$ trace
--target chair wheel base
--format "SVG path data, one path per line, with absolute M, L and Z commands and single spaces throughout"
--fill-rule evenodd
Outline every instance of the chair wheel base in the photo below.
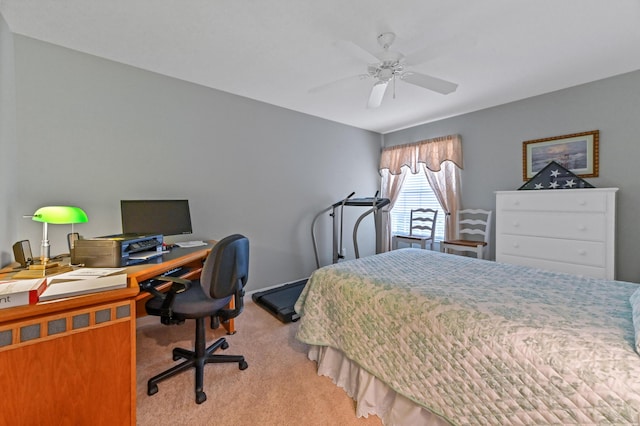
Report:
M 158 386 L 154 384 L 155 385 L 149 385 L 148 387 L 147 394 L 150 396 L 156 394 L 158 391 Z
M 245 361 L 241 361 L 239 364 L 239 369 L 242 370 L 246 370 L 244 369 L 248 368 L 248 363 Z
M 195 399 L 197 404 L 200 404 L 206 401 L 207 397 L 204 391 L 197 391 L 196 393 L 196 397 Z

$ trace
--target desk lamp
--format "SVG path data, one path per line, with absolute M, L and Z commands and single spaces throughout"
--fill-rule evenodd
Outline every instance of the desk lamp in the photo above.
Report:
M 32 216 L 32 221 L 43 222 L 43 236 L 41 248 L 41 264 L 45 266 L 50 257 L 50 247 L 48 237 L 48 224 L 67 224 L 84 223 L 88 221 L 88 218 L 85 212 L 80 208 L 72 206 L 46 206 L 38 209 Z

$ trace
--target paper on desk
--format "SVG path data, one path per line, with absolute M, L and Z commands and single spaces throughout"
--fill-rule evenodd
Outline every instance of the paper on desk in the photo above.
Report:
M 80 268 L 75 270 L 61 274 L 55 275 L 53 279 L 58 281 L 77 280 L 92 278 L 102 277 L 110 275 L 122 271 L 126 268 Z
M 40 296 L 40 301 L 45 301 L 59 298 L 68 297 L 98 292 L 127 287 L 127 274 L 119 274 L 99 278 L 93 277 L 88 279 L 67 281 L 59 281 L 53 280 Z
M 196 247 L 206 245 L 208 244 L 203 241 L 185 241 L 181 242 L 176 242 L 175 245 L 182 248 Z
M 163 252 L 154 250 L 152 251 L 148 251 L 138 252 L 129 255 L 129 258 L 133 260 L 147 260 L 156 257 L 161 256 Z

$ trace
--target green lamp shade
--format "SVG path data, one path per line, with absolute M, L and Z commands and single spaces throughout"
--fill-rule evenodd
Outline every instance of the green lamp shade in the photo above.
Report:
M 72 206 L 48 206 L 39 208 L 33 215 L 32 220 L 40 222 L 55 224 L 63 224 L 84 223 L 88 221 L 88 218 L 85 212 L 80 208 Z

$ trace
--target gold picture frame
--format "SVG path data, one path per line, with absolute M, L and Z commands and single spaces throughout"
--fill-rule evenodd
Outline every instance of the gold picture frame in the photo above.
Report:
M 523 181 L 530 179 L 551 161 L 555 161 L 579 177 L 599 177 L 599 130 L 590 131 L 534 140 L 523 141 Z

